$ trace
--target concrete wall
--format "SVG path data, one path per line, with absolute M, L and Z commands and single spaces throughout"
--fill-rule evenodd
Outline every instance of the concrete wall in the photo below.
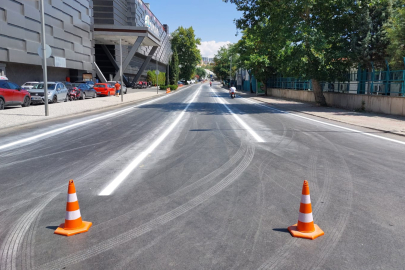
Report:
M 331 93 L 325 93 L 324 94 L 328 105 L 342 108 L 350 110 L 359 110 L 363 108 L 365 111 L 388 114 L 405 116 L 405 97 L 396 97 L 376 95 L 363 95 L 353 94 Z M 268 94 L 275 97 L 290 99 L 308 102 L 315 102 L 313 91 L 301 91 L 286 89 L 268 89 Z

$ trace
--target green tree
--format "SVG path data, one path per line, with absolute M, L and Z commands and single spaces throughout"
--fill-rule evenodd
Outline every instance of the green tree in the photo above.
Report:
M 392 7 L 392 15 L 385 27 L 390 42 L 388 47 L 387 52 L 390 57 L 390 63 L 393 68 L 402 69 L 404 68 L 405 46 L 405 0 L 399 0 L 394 2 L 394 4 Z
M 234 80 L 235 77 L 239 56 L 236 52 L 235 48 L 233 44 L 227 44 L 229 45 L 221 46 L 214 58 L 214 62 L 213 71 L 217 77 L 218 77 L 222 80 L 223 79 L 229 79 L 230 73 L 231 70 L 231 75 Z M 231 62 L 230 58 L 232 57 L 232 68 L 231 66 Z
M 155 72 L 157 72 L 154 70 L 149 70 L 147 73 L 147 81 L 149 81 L 153 84 L 151 85 L 157 85 L 157 77 Z M 166 73 L 164 72 L 160 72 L 158 76 L 159 82 L 159 84 L 164 84 L 166 77 Z
M 316 102 L 323 106 L 327 104 L 321 88 L 320 81 L 333 81 L 337 79 L 342 79 L 352 65 L 353 53 L 351 49 L 350 36 L 354 30 L 354 18 L 359 7 L 358 1 L 346 0 L 325 0 L 321 1 L 311 0 L 304 1 L 248 0 L 222 0 L 236 4 L 238 10 L 243 11 L 244 16 L 236 21 L 237 26 L 240 30 L 263 28 L 258 33 L 266 33 L 268 36 L 258 35 L 263 44 L 261 50 L 266 51 L 274 58 L 274 64 L 278 72 L 286 76 L 300 77 L 304 79 L 311 79 Z
M 195 72 L 197 76 L 198 74 L 199 78 L 204 78 L 206 76 L 206 72 L 204 68 L 200 67 L 197 67 Z
M 169 80 L 171 85 L 176 85 L 179 80 L 179 61 L 177 52 L 174 48 L 170 63 L 169 70 Z
M 172 48 L 177 51 L 178 55 L 179 63 L 181 65 L 180 72 L 179 76 L 183 79 L 190 80 L 195 70 L 197 64 L 201 61 L 201 57 L 200 52 L 197 46 L 201 44 L 201 39 L 195 37 L 194 29 L 192 27 L 186 28 L 181 26 L 172 33 Z

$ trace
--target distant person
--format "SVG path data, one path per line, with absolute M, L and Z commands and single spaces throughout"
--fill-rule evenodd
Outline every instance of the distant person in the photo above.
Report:
M 210 88 L 212 86 L 212 82 L 210 80 Z
M 236 91 L 236 88 L 232 85 L 229 90 L 230 95 L 234 95 Z
M 115 85 L 116 95 L 116 97 L 119 97 L 120 90 L 121 86 L 118 81 L 117 81 Z

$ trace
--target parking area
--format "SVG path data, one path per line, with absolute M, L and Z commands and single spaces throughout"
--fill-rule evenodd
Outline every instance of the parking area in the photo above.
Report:
M 108 107 L 118 106 L 122 104 L 121 97 L 111 96 L 103 97 L 99 96 L 95 98 L 87 98 L 84 100 L 78 100 L 54 103 L 49 104 L 49 116 L 45 116 L 45 108 L 43 104 L 32 105 L 28 107 L 12 106 L 7 107 L 3 110 L 0 110 L 0 129 L 8 128 L 33 123 L 44 120 L 52 119 L 102 109 Z M 124 97 L 124 104 L 139 101 L 146 99 L 152 98 L 156 96 L 166 94 L 165 90 L 157 92 L 156 87 L 150 87 L 152 88 L 138 89 L 128 88 L 127 94 Z

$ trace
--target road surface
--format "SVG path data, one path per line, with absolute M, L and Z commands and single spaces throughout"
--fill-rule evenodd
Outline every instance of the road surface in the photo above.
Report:
M 147 102 L 81 117 L 50 122 L 34 127 L 2 131 L 0 138 L 0 269 L 403 269 L 405 262 L 405 210 L 405 142 L 404 138 L 294 113 L 287 113 L 242 97 L 230 99 L 227 92 L 215 85 L 200 84 Z M 291 237 L 286 228 L 297 222 L 303 180 L 309 181 L 314 219 L 326 234 L 313 241 Z M 64 222 L 68 179 L 74 179 L 83 220 L 94 222 L 89 232 L 69 237 L 57 235 L 53 231 Z

